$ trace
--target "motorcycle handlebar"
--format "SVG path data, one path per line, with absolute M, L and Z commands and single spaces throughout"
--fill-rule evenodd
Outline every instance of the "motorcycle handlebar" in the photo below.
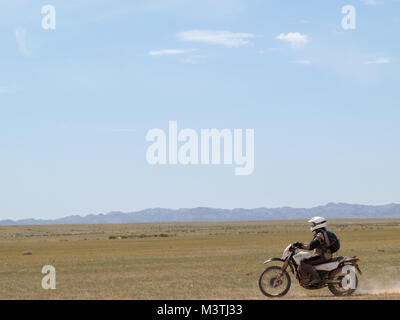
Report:
M 298 242 L 291 244 L 291 248 L 290 249 L 294 251 L 297 249 L 299 249 L 299 246 L 297 246 Z

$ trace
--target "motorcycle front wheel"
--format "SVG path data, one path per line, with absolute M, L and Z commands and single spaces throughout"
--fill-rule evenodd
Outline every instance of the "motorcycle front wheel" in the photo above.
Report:
M 261 275 L 259 279 L 259 285 L 261 292 L 265 295 L 269 297 L 281 297 L 285 295 L 289 291 L 291 284 L 291 280 L 289 275 L 286 271 L 282 271 L 282 269 L 278 266 L 272 266 L 265 269 Z

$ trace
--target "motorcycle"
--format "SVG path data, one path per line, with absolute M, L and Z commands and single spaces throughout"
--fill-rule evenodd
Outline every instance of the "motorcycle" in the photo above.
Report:
M 358 286 L 358 281 L 357 272 L 360 276 L 362 273 L 358 265 L 359 258 L 355 256 L 351 257 L 339 257 L 331 259 L 321 264 L 314 266 L 320 277 L 321 281 L 317 284 L 313 286 L 309 285 L 307 279 L 304 279 L 299 271 L 300 262 L 304 259 L 312 256 L 312 253 L 301 251 L 296 254 L 296 247 L 291 244 L 284 250 L 282 258 L 272 258 L 265 261 L 264 264 L 268 264 L 274 262 L 281 262 L 284 264 L 280 267 L 275 265 L 267 267 L 260 276 L 259 281 L 259 286 L 262 293 L 269 297 L 281 297 L 288 293 L 291 286 L 291 279 L 287 270 L 288 266 L 295 276 L 301 286 L 306 289 L 320 289 L 327 286 L 331 293 L 337 296 L 348 296 L 354 293 Z

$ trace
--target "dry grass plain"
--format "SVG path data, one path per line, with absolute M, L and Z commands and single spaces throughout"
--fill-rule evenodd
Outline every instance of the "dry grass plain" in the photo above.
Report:
M 126 224 L 116 225 L 13 226 L 0 227 L 0 299 L 266 299 L 258 289 L 258 278 L 264 268 L 263 261 L 270 257 L 280 257 L 287 244 L 297 241 L 310 241 L 311 234 L 305 221 L 259 221 L 255 222 Z M 342 244 L 340 255 L 356 255 L 361 259 L 360 266 L 363 274 L 360 278 L 360 290 L 353 296 L 344 299 L 400 299 L 400 219 L 384 219 L 380 220 L 331 220 L 330 229 L 340 237 Z M 299 287 L 292 276 L 292 288 L 284 299 L 335 299 L 327 289 L 308 291 Z M 56 290 L 45 290 L 41 288 L 42 267 L 49 264 L 56 268 Z M 30 251 L 32 255 L 23 255 Z

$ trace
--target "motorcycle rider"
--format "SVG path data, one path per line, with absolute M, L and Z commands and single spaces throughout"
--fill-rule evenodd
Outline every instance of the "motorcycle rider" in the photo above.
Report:
M 321 217 L 314 217 L 307 222 L 312 223 L 311 231 L 315 235 L 311 242 L 308 244 L 297 242 L 292 246 L 302 249 L 309 250 L 314 250 L 314 254 L 310 257 L 302 260 L 300 264 L 300 268 L 299 270 L 301 275 L 304 280 L 307 279 L 307 274 L 311 275 L 311 279 L 308 279 L 308 285 L 311 286 L 319 284 L 321 280 L 319 275 L 314 266 L 322 263 L 332 258 L 332 254 L 329 249 L 330 244 L 328 236 L 326 232 L 327 222 L 325 218 Z

